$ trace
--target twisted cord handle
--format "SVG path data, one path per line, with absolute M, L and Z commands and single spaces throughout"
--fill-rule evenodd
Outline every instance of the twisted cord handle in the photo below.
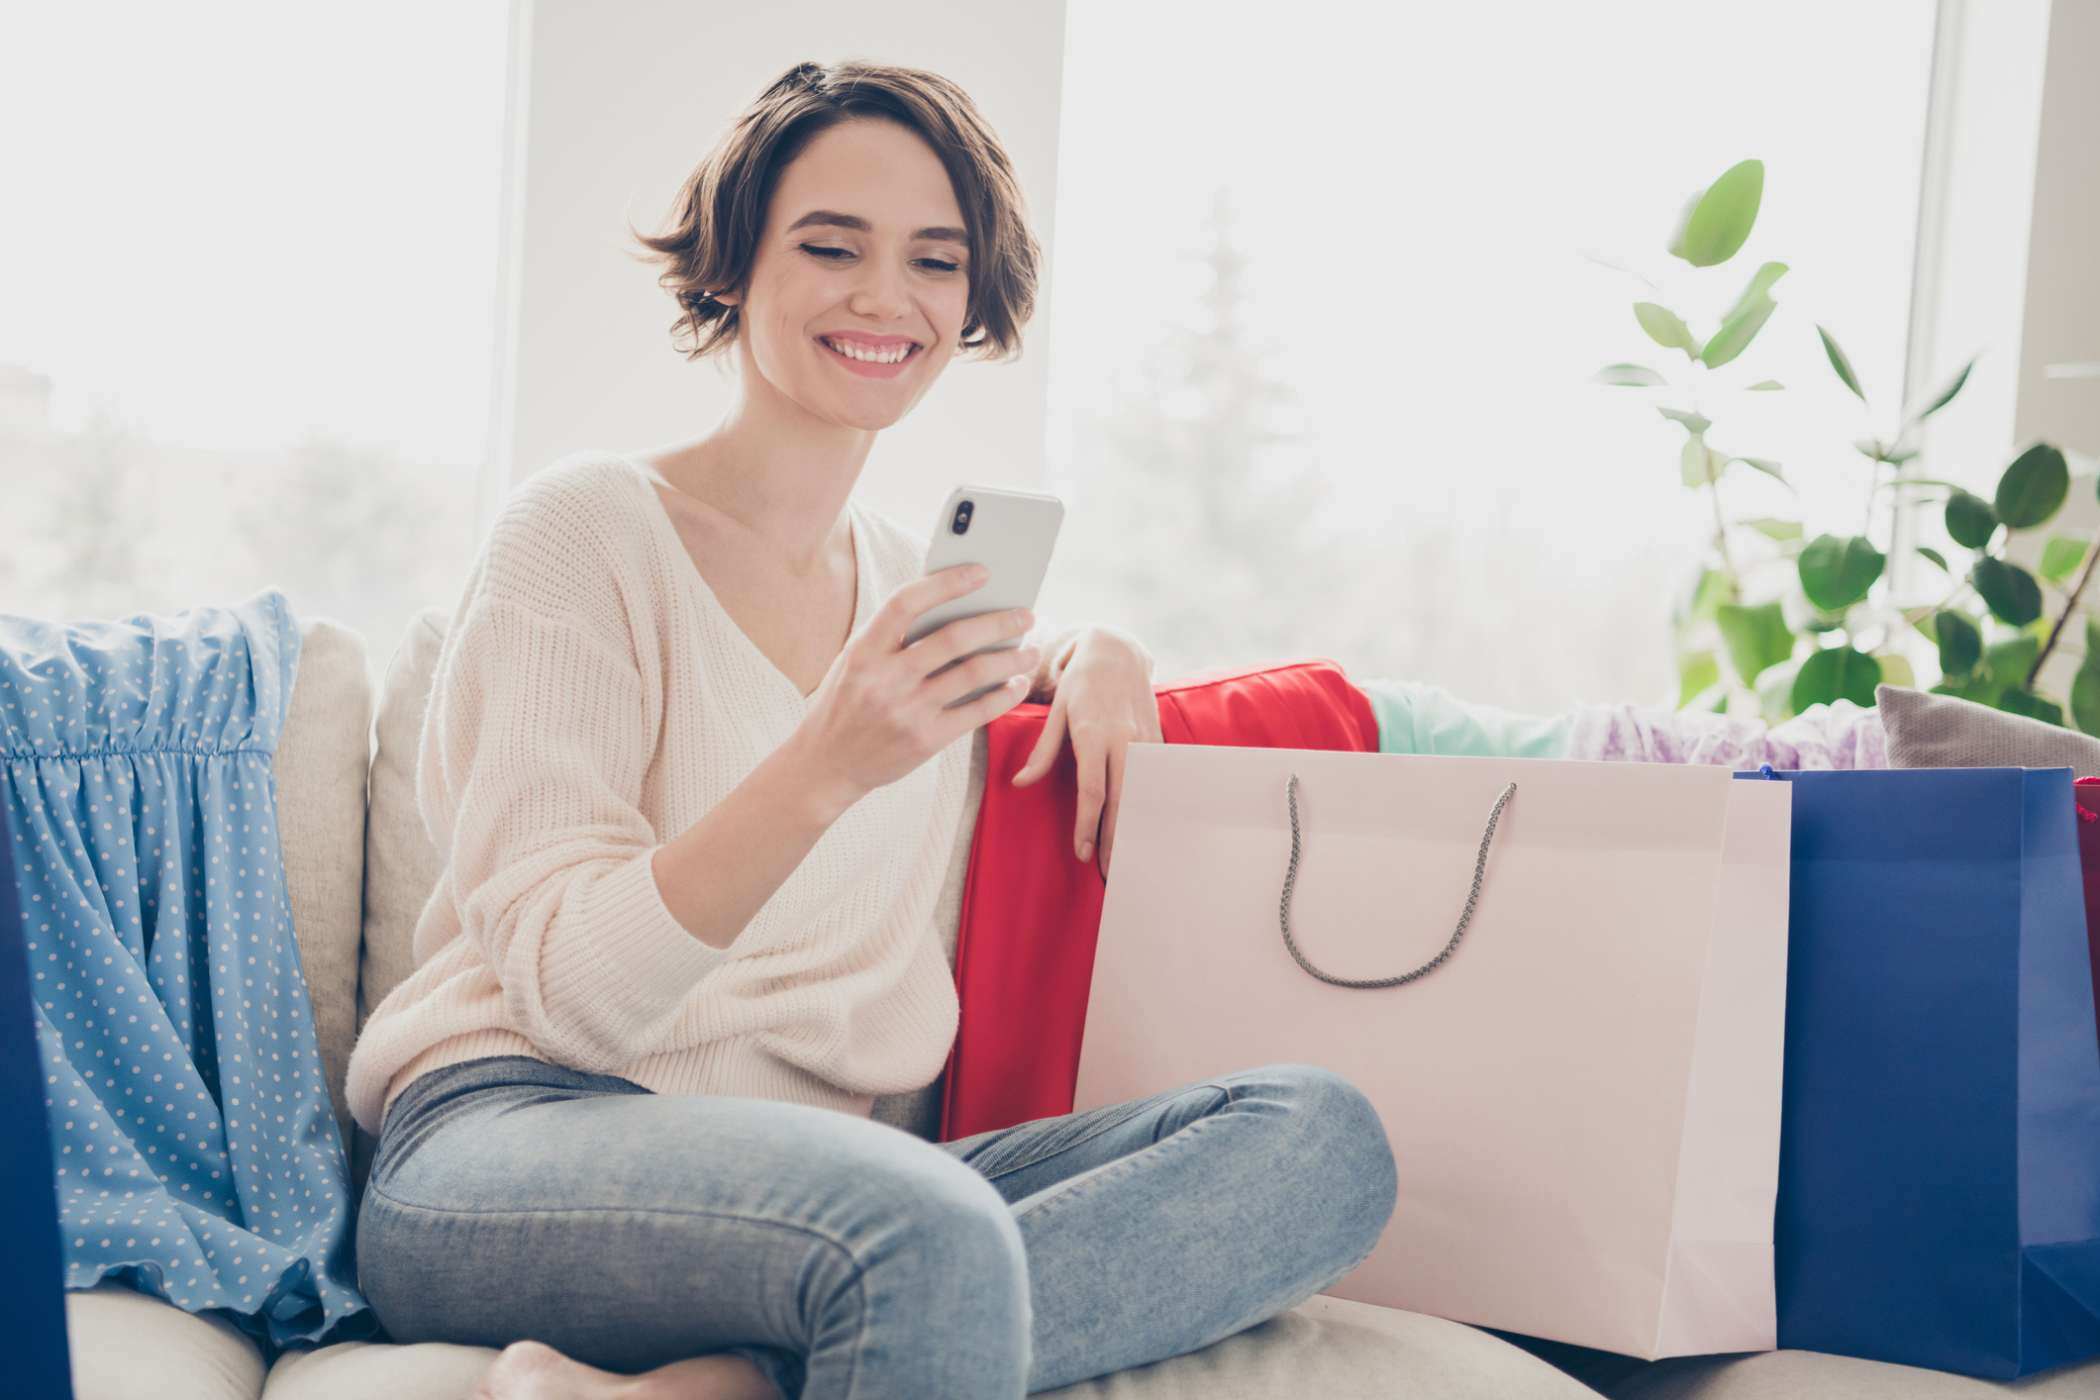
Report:
M 1291 852 L 1280 903 L 1280 925 L 1285 946 L 1301 968 L 1315 978 L 1341 987 L 1376 988 L 1404 985 L 1427 975 L 1447 960 L 1457 948 L 1468 927 L 1481 890 L 1488 853 L 1504 808 L 1516 791 L 1516 782 L 1507 783 L 1490 810 L 1479 848 L 1471 888 L 1450 940 L 1436 956 L 1409 972 L 1391 977 L 1372 979 L 1347 979 L 1334 976 L 1314 966 L 1299 950 L 1292 935 L 1289 920 L 1289 905 L 1302 849 L 1296 798 L 1298 776 L 1294 773 L 1288 777 L 1286 791 L 1291 827 Z

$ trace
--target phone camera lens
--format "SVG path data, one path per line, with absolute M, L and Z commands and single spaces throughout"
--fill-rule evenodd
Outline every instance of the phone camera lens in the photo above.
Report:
M 951 526 L 951 532 L 959 535 L 967 532 L 973 508 L 973 503 L 966 499 L 958 504 Z

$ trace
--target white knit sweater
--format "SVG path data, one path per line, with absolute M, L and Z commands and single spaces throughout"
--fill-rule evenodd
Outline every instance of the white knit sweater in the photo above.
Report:
M 651 869 L 652 852 L 701 818 L 795 730 L 810 702 L 731 619 L 700 574 L 641 466 L 613 452 L 584 451 L 554 461 L 515 488 L 481 549 L 441 647 L 421 736 L 415 787 L 423 822 L 446 862 L 412 938 L 416 969 L 371 1012 L 349 1059 L 346 1089 L 353 1118 L 376 1137 L 392 1100 L 421 1072 L 480 1056 L 516 1054 L 622 1076 L 660 1093 L 749 1095 L 867 1114 L 874 1096 L 922 1088 L 941 1071 L 957 1026 L 958 1001 L 932 915 L 964 802 L 971 737 L 966 734 L 904 777 L 865 796 L 833 824 L 727 949 L 704 945 L 667 910 Z M 926 543 L 868 506 L 848 499 L 858 575 L 855 634 L 890 592 L 921 573 Z

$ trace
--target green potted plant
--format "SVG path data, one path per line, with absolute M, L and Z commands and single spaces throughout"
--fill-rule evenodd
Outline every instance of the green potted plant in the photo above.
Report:
M 1674 375 L 1642 362 L 1609 364 L 1593 377 L 1605 385 L 1662 392 L 1653 407 L 1685 431 L 1677 461 L 1681 485 L 1706 495 L 1711 529 L 1703 559 L 1672 617 L 1680 706 L 1755 713 L 1773 722 L 1840 698 L 1871 707 L 1877 683 L 1916 684 L 1914 658 L 1939 670 L 1937 690 L 2062 725 L 2067 706 L 2037 689 L 2041 671 L 2077 611 L 2100 554 L 2085 534 L 2051 534 L 2033 571 L 2011 557 L 2016 536 L 2045 529 L 2061 510 L 2071 485 L 2064 453 L 2048 442 L 2028 445 L 2003 469 L 1990 500 L 1918 470 L 1920 428 L 1956 399 L 1975 364 L 1974 358 L 1933 394 L 1901 413 L 1893 433 L 1861 437 L 1852 445 L 1871 465 L 1862 529 L 1858 533 L 1806 535 L 1798 513 L 1737 517 L 1724 485 L 1748 471 L 1793 487 L 1781 463 L 1721 446 L 1701 393 L 1728 366 L 1734 378 L 1751 378 L 1740 362 L 1778 307 L 1772 291 L 1789 266 L 1767 260 L 1745 279 L 1731 302 L 1702 329 L 1662 301 L 1643 297 L 1631 306 L 1638 326 L 1659 348 L 1685 356 L 1665 358 Z M 1764 166 L 1744 159 L 1687 200 L 1667 250 L 1694 269 L 1724 267 L 1741 250 L 1754 226 L 1763 196 Z M 2082 729 L 2100 734 L 2100 629 L 2067 696 L 2069 717 Z M 1959 559 L 1899 532 L 1899 515 L 1924 504 L 1938 504 Z M 1902 576 L 1920 579 L 1929 565 L 1943 584 L 1935 598 L 1899 601 L 1892 596 L 1889 562 L 1898 549 L 1916 561 Z M 1816 325 L 1826 359 L 1840 382 L 1870 408 L 1857 374 L 1834 335 Z M 1777 380 L 1760 378 L 1741 386 L 1751 392 L 1782 392 Z

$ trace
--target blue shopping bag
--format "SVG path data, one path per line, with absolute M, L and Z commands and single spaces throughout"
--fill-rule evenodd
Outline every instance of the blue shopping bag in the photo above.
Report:
M 70 1359 L 63 1294 L 57 1199 L 47 1119 L 46 1092 L 37 1051 L 31 981 L 6 808 L 0 804 L 0 1240 L 7 1241 L 0 1273 L 0 1315 L 8 1320 L 8 1394 L 72 1400 Z
M 1784 1096 L 1775 1240 L 1779 1345 L 1998 1378 L 2013 1378 L 2100 1353 L 2100 1072 L 2070 769 L 1970 769 L 1780 772 L 1738 774 L 1790 782 L 1795 790 Z

